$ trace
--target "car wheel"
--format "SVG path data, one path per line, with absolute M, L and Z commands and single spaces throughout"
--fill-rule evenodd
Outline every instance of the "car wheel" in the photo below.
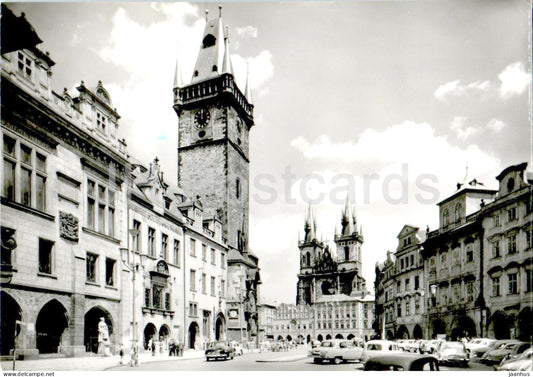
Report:
M 230 355 L 230 360 L 233 360 L 234 356 L 233 358 L 233 354 Z
M 313 362 L 317 364 L 321 364 L 322 363 L 322 359 L 318 358 L 314 358 L 313 361 Z
M 468 361 L 463 361 L 461 364 L 462 367 L 464 368 L 468 368 Z
M 343 359 L 339 357 L 337 357 L 333 359 L 334 364 L 336 364 L 337 365 L 342 363 Z
M 208 362 L 211 360 L 208 356 L 206 359 L 207 363 Z

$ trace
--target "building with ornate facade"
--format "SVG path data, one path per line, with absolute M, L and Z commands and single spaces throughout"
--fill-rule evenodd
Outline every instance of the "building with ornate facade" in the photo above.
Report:
M 374 297 L 366 290 L 366 280 L 361 276 L 363 238 L 362 227 L 358 229 L 356 216 L 347 198 L 341 217 L 341 231 L 334 236 L 336 252 L 332 251 L 327 243 L 318 240 L 316 219 L 309 207 L 304 226 L 304 238 L 297 243 L 300 251 L 300 271 L 298 275 L 297 294 L 296 304 L 310 307 L 313 314 L 312 327 L 307 326 L 308 333 L 303 335 L 319 340 L 333 338 L 354 338 L 369 339 L 374 333 L 372 326 L 374 319 Z M 299 309 L 295 312 L 305 311 L 308 309 Z
M 250 88 L 245 97 L 236 86 L 231 70 L 221 68 L 200 74 L 210 61 L 212 48 L 226 54 L 225 67 L 230 67 L 227 39 L 221 32 L 221 18 L 208 22 L 192 84 L 182 85 L 177 72 L 174 88 L 175 107 L 180 123 L 179 170 L 181 175 L 176 186 L 165 181 L 157 159 L 146 165 L 127 155 L 125 140 L 117 138 L 120 117 L 102 83 L 89 87 L 82 81 L 75 94 L 53 92 L 51 83 L 53 59 L 35 46 L 42 42 L 24 16 L 16 16 L 2 4 L 2 105 L 1 278 L 1 354 L 9 354 L 16 344 L 17 354 L 27 358 L 46 353 L 61 353 L 72 356 L 98 350 L 98 323 L 103 317 L 109 331 L 109 342 L 113 351 L 121 343 L 128 347 L 134 340 L 146 348 L 151 341 L 164 344 L 171 339 L 184 343 L 188 348 L 199 347 L 207 340 L 228 338 L 241 333 L 248 339 L 258 335 L 256 299 L 259 279 L 258 259 L 247 246 L 248 222 L 248 132 L 253 124 Z M 223 137 L 222 126 L 228 126 L 228 138 Z M 7 35 L 21 35 L 17 40 L 8 40 Z M 197 136 L 203 131 L 215 138 Z M 206 93 L 215 86 L 224 90 Z M 215 34 L 210 31 L 213 24 L 217 25 Z M 210 110 L 218 116 L 204 115 Z
M 404 339 L 413 338 L 418 339 L 423 338 L 427 328 L 425 321 L 425 281 L 423 261 L 421 255 L 422 243 L 425 239 L 425 232 L 421 232 L 419 228 L 406 224 L 398 235 L 398 246 L 395 252 L 387 252 L 387 258 L 385 262 L 376 264 L 376 279 L 375 283 L 376 293 L 376 318 L 375 327 L 380 336 L 387 339 Z

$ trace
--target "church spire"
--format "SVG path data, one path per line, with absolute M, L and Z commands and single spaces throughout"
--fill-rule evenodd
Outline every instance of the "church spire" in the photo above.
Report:
M 233 71 L 230 57 L 229 46 L 229 29 L 227 25 L 226 27 L 226 32 L 224 38 L 224 53 L 222 71 L 223 74 L 233 74 Z
M 247 98 L 248 103 L 253 104 L 253 101 L 251 89 L 249 77 L 249 64 L 247 61 L 247 74 L 246 78 L 245 95 L 246 100 Z
M 349 197 L 349 193 L 348 193 L 346 198 L 345 207 L 342 214 L 341 225 L 342 223 L 342 235 L 345 236 L 350 235 L 354 233 L 353 222 L 353 218 L 351 213 Z
M 224 33 L 222 24 L 221 11 L 217 18 L 209 20 L 207 12 L 206 13 L 206 24 L 200 49 L 193 73 L 191 83 L 195 83 L 216 77 L 222 72 L 222 68 L 225 48 L 224 43 Z
M 309 242 L 316 238 L 315 233 L 316 220 L 313 219 L 312 208 L 311 210 L 311 205 L 310 203 L 307 211 L 304 229 L 305 232 L 304 241 Z
M 183 87 L 183 82 L 181 72 L 181 66 L 179 63 L 179 58 L 177 55 L 176 59 L 175 74 L 174 79 L 174 83 L 173 87 L 174 89 Z

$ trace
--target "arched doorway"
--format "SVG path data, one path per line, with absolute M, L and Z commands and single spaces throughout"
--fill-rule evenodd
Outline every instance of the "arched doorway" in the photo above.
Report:
M 188 332 L 188 348 L 190 349 L 194 349 L 197 338 L 199 331 L 199 326 L 196 322 L 192 322 L 189 327 Z
M 287 335 L 286 340 L 290 342 L 291 340 L 292 342 L 292 337 L 289 335 Z
M 299 344 L 303 344 L 305 343 L 305 339 L 303 335 L 301 334 L 300 333 L 297 337 L 297 343 Z
M 306 341 L 308 344 L 311 340 L 311 335 L 307 335 Z
M 113 332 L 113 322 L 111 316 L 108 311 L 98 306 L 92 308 L 85 314 L 84 319 L 84 343 L 87 352 L 92 352 L 97 353 L 98 349 L 98 325 L 100 321 L 100 318 L 104 318 L 104 320 L 108 328 L 110 339 Z
M 329 334 L 326 335 L 326 340 L 331 340 L 332 338 L 333 337 Z
M 489 333 L 496 339 L 510 339 L 510 329 L 509 322 L 507 317 L 504 313 L 500 311 L 496 311 L 490 318 L 489 329 Z
M 347 340 L 351 340 L 356 337 L 355 336 L 354 334 L 350 334 L 347 336 Z
M 143 346 L 145 350 L 148 350 L 150 344 L 150 340 L 152 340 L 152 345 L 155 340 L 156 340 L 155 337 L 157 333 L 157 329 L 153 323 L 148 323 L 145 327 L 144 329 Z
M 41 354 L 52 353 L 58 353 L 58 349 L 61 344 L 61 339 L 64 332 L 68 325 L 68 313 L 64 306 L 57 300 L 53 299 L 42 307 L 36 321 L 36 337 L 37 348 Z
M 396 338 L 399 339 L 409 339 L 409 334 L 408 330 L 405 325 L 401 325 L 398 329 L 396 334 Z
M 422 339 L 423 337 L 423 331 L 420 325 L 416 324 L 413 330 L 413 335 L 414 339 Z
M 444 321 L 440 319 L 434 319 L 432 322 L 432 338 L 437 338 L 435 337 L 439 334 L 447 334 L 446 327 L 446 325 Z
M 170 330 L 168 326 L 164 324 L 164 325 L 161 326 L 159 330 L 159 340 L 163 342 L 165 343 L 163 344 L 168 344 L 168 340 L 170 335 Z
M 318 341 L 321 342 L 323 341 L 323 337 L 320 333 L 317 338 Z
M 337 334 L 335 337 L 335 339 L 344 339 L 343 335 L 341 334 Z
M 277 339 L 279 341 L 283 341 L 284 339 L 282 335 L 279 335 Z
M 455 321 L 451 332 L 451 336 L 452 340 L 456 340 L 460 339 L 464 337 L 475 337 L 477 333 L 475 323 L 470 317 L 466 316 L 458 317 Z
M 518 339 L 527 342 L 531 343 L 533 339 L 533 327 L 531 321 L 532 313 L 530 308 L 525 308 L 518 314 Z
M 16 321 L 22 319 L 22 310 L 15 300 L 7 293 L 0 291 L 0 303 L 1 341 L 0 345 L 1 355 L 10 355 L 10 350 L 14 348 L 14 340 L 16 325 Z
M 216 320 L 215 325 L 215 339 L 218 340 L 224 340 L 225 338 L 225 320 L 224 316 L 220 313 L 219 313 Z

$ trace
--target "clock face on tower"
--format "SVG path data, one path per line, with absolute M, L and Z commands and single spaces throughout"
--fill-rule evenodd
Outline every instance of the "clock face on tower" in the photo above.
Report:
M 194 117 L 194 124 L 196 128 L 200 129 L 205 128 L 205 126 L 209 123 L 210 119 L 210 114 L 209 110 L 205 109 L 201 109 L 196 112 L 196 113 Z
M 234 319 L 238 317 L 238 311 L 234 309 L 233 309 L 229 311 L 229 317 L 232 319 Z

